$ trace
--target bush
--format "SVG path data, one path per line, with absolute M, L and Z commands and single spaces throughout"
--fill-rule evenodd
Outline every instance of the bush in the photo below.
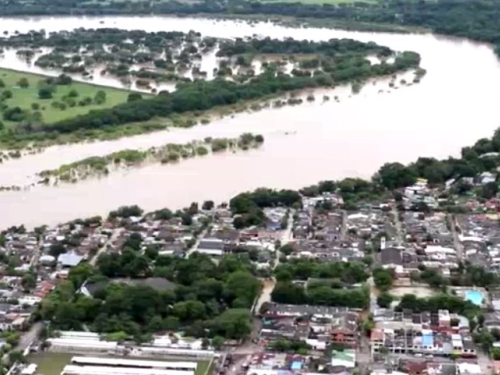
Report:
M 99 105 L 105 103 L 106 99 L 106 94 L 103 90 L 99 90 L 96 94 L 94 98 L 94 102 Z
M 24 88 L 28 88 L 29 86 L 29 82 L 27 78 L 24 77 L 20 79 L 17 84 L 18 84 L 19 87 Z
M 8 90 L 4 90 L 6 91 L 2 91 L 1 95 L 1 99 L 6 100 L 4 99 L 9 99 L 13 97 L 13 95 L 12 91 Z
M 128 95 L 127 103 L 128 102 L 133 102 L 137 101 L 142 100 L 142 95 L 139 93 L 132 93 Z
M 39 98 L 44 100 L 45 99 L 51 99 L 52 97 L 52 90 L 48 87 L 41 87 L 38 92 L 38 96 Z
M 32 103 L 31 106 L 32 110 L 39 110 L 40 106 L 39 103 Z

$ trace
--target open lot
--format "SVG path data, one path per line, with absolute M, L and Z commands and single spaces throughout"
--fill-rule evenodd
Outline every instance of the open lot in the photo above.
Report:
M 0 89 L 0 95 L 7 90 L 12 92 L 12 97 L 4 100 L 4 102 L 9 108 L 18 107 L 24 110 L 34 111 L 33 104 L 38 106 L 44 123 L 51 123 L 83 114 L 96 109 L 108 108 L 120 103 L 126 102 L 129 91 L 83 83 L 74 81 L 69 85 L 56 85 L 51 99 L 39 99 L 40 82 L 50 77 L 29 73 L 19 72 L 11 70 L 0 68 L 0 78 L 6 86 Z M 77 103 L 72 107 L 63 100 L 72 90 L 76 91 L 78 95 L 72 99 Z M 94 99 L 98 91 L 104 91 L 106 95 L 105 101 L 101 104 L 96 104 Z M 29 84 L 28 88 L 21 88 L 18 83 L 22 78 L 26 78 Z M 93 100 L 90 104 L 82 106 L 78 103 L 87 97 Z M 65 103 L 66 109 L 56 108 L 53 106 L 53 102 Z M 12 122 L 4 119 L 0 114 L 0 120 L 6 124 L 12 124 Z
M 406 294 L 412 294 L 417 296 L 420 298 L 430 297 L 436 294 L 432 289 L 425 286 L 403 286 L 399 287 L 394 287 L 390 292 L 394 297 L 400 298 L 404 296 Z
M 62 372 L 63 368 L 71 362 L 71 358 L 80 355 L 67 353 L 41 352 L 43 353 L 30 354 L 27 359 L 29 363 L 35 363 L 38 365 L 37 374 L 42 375 L 58 375 Z M 210 361 L 195 361 L 185 357 L 183 360 L 179 359 L 171 360 L 173 362 L 180 361 L 193 362 L 197 362 L 198 364 L 195 375 L 204 375 L 207 371 Z M 169 360 L 164 358 L 128 357 L 128 359 L 147 360 L 164 361 L 168 362 Z M 114 356 L 105 356 L 109 358 Z M 119 359 L 124 357 L 115 357 Z

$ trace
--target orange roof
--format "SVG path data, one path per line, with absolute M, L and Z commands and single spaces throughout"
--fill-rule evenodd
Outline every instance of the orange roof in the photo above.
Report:
M 496 373 L 499 374 L 500 374 L 500 361 L 493 361 L 493 366 L 494 368 Z

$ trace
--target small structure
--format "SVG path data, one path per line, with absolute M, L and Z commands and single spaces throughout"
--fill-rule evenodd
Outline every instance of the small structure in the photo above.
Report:
M 68 252 L 70 253 L 66 253 L 59 255 L 58 259 L 58 263 L 63 267 L 73 267 L 77 265 L 82 261 L 83 257 L 73 252 Z

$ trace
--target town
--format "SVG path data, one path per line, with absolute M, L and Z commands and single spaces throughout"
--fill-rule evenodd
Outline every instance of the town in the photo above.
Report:
M 327 180 L 299 191 L 262 189 L 242 194 L 217 207 L 211 200 L 174 212 L 164 208 L 147 214 L 138 206 L 121 207 L 107 216 L 80 219 L 51 228 L 42 226 L 29 231 L 22 226 L 7 229 L 0 236 L 2 270 L 0 315 L 1 347 L 6 372 L 14 374 L 135 375 L 205 375 L 214 373 L 230 375 L 335 374 L 500 374 L 500 251 L 499 200 L 493 196 L 484 199 L 484 189 L 493 182 L 487 174 L 473 180 L 448 182 L 446 186 L 432 187 L 425 179 L 387 194 L 345 198 L 345 186 Z M 457 194 L 465 182 L 472 187 L 466 194 Z

